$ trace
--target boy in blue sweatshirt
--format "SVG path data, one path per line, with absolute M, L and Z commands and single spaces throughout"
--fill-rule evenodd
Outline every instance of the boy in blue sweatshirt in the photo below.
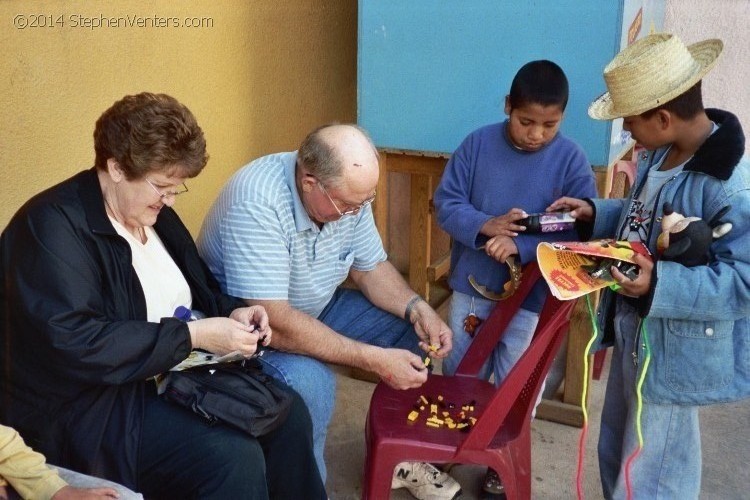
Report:
M 515 75 L 505 102 L 506 121 L 480 128 L 469 135 L 451 157 L 434 197 L 439 225 L 453 237 L 449 283 L 453 291 L 448 324 L 454 333 L 453 349 L 443 363 L 443 374 L 453 374 L 473 339 L 472 327 L 465 330 L 465 321 L 470 313 L 483 320 L 498 303 L 483 296 L 469 283 L 468 276 L 473 275 L 477 282 L 493 292 L 503 292 L 503 286 L 510 278 L 506 260 L 513 255 L 518 264 L 524 265 L 536 259 L 536 248 L 540 241 L 578 240 L 575 230 L 524 235 L 526 227 L 517 223 L 529 214 L 542 212 L 555 200 L 563 196 L 586 198 L 596 196 L 595 181 L 591 167 L 580 147 L 559 132 L 568 99 L 568 81 L 562 69 L 552 61 L 540 60 L 527 63 Z M 487 380 L 492 372 L 498 386 L 530 344 L 546 292 L 546 285 L 540 282 L 518 311 L 481 373 Z M 502 487 L 495 473 L 489 469 L 484 488 L 488 493 L 501 494 Z

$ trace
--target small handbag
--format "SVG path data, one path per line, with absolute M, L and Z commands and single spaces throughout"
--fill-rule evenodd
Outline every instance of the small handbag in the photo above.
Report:
M 180 371 L 169 371 L 159 383 L 161 396 L 166 400 L 189 409 L 203 418 L 210 425 L 224 423 L 246 432 L 252 436 L 257 437 L 267 434 L 281 425 L 286 419 L 289 413 L 293 398 L 292 394 L 270 376 L 264 372 L 259 361 L 254 358 L 236 362 L 203 365 Z

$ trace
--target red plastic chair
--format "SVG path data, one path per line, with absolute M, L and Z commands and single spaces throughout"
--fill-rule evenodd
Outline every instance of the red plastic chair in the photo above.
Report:
M 539 390 L 564 337 L 575 301 L 561 302 L 548 294 L 532 343 L 499 387 L 475 377 L 521 304 L 540 277 L 538 266 L 534 262 L 526 267 L 520 289 L 491 314 L 477 334 L 454 376 L 431 375 L 421 388 L 401 391 L 393 389 L 381 382 L 377 385 L 372 397 L 366 425 L 366 453 L 363 498 L 378 500 L 389 498 L 393 469 L 401 461 L 421 461 L 435 463 L 458 463 L 486 465 L 494 469 L 501 478 L 508 500 L 531 498 L 531 439 L 530 435 L 531 415 Z M 426 427 L 422 417 L 416 422 L 408 422 L 407 416 L 422 395 L 435 399 L 440 394 L 446 402 L 462 405 L 473 399 L 477 420 L 467 433 L 455 429 Z

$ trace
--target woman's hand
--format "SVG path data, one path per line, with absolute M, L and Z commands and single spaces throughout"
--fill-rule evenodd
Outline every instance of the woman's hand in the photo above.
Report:
M 259 338 L 259 333 L 254 326 L 249 326 L 231 318 L 215 317 L 192 321 L 187 323 L 190 333 L 193 348 L 199 348 L 218 355 L 224 355 L 238 350 L 244 357 L 251 357 L 256 351 Z
M 257 305 L 246 307 L 235 309 L 229 317 L 239 322 L 257 329 L 263 346 L 267 346 L 271 343 L 272 331 L 269 322 L 268 314 L 263 306 Z

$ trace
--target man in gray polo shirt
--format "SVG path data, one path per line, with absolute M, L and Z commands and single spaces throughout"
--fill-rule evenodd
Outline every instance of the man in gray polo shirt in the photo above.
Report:
M 335 400 L 335 377 L 325 363 L 357 367 L 376 373 L 386 383 L 400 389 L 420 387 L 428 378 L 419 349 L 437 358 L 444 358 L 452 347 L 452 332 L 433 309 L 412 290 L 387 258 L 375 226 L 371 209 L 379 174 L 378 153 L 365 131 L 354 125 L 329 125 L 311 132 L 297 151 L 270 155 L 257 159 L 238 171 L 224 188 L 205 219 L 198 241 L 198 249 L 226 293 L 242 298 L 249 304 L 261 304 L 267 309 L 274 334 L 270 349 L 261 359 L 268 372 L 299 392 L 308 405 L 313 421 L 316 458 L 324 479 L 323 447 Z M 447 474 L 438 473 L 427 464 L 405 464 L 406 471 L 394 476 L 394 487 L 407 486 L 416 497 L 452 498 L 460 488 Z M 348 276 L 357 285 L 358 291 L 339 287 Z

